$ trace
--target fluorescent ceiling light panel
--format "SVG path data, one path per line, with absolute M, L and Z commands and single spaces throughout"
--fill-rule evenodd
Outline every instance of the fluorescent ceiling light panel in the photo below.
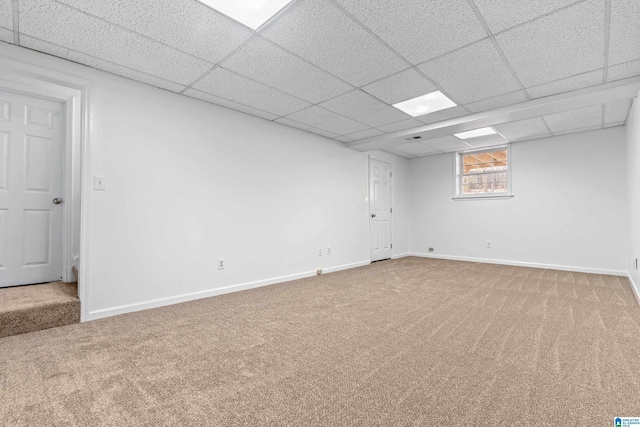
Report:
M 255 30 L 278 12 L 292 0 L 197 0 L 201 3 L 224 14 L 233 19 Z
M 465 132 L 453 134 L 460 139 L 469 139 L 483 136 L 492 135 L 497 133 L 494 129 L 490 127 L 486 127 Z
M 436 91 L 421 96 L 394 104 L 393 106 L 414 117 L 419 116 L 457 106 L 458 105 L 447 97 L 440 91 Z

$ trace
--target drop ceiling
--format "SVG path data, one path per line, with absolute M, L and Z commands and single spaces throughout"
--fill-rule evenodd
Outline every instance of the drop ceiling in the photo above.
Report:
M 447 134 L 427 135 L 423 140 L 398 142 L 397 136 L 408 136 L 434 124 L 455 120 L 460 121 L 497 109 L 508 115 L 509 108 L 591 88 L 605 87 L 613 82 L 640 76 L 640 2 L 631 0 L 550 0 L 530 2 L 506 0 L 295 0 L 255 31 L 193 0 L 0 0 L 0 40 L 66 59 L 187 96 L 330 138 L 355 148 L 368 146 L 360 142 L 381 141 L 379 148 L 408 158 L 492 144 L 492 140 L 462 141 Z M 499 122 L 494 128 L 509 142 L 622 125 L 625 121 L 634 95 L 621 99 L 564 107 L 562 111 Z M 391 105 L 438 89 L 459 106 L 414 118 Z

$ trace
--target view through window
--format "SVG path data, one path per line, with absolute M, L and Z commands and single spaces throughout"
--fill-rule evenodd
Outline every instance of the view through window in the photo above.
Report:
M 458 196 L 465 196 L 500 194 L 505 194 L 509 193 L 508 158 L 508 150 L 505 146 L 498 149 L 459 153 L 458 156 Z

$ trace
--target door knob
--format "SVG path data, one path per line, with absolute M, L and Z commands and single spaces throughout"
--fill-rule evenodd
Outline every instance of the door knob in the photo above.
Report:
M 53 203 L 57 205 L 57 204 L 61 204 L 62 203 L 62 199 L 58 198 L 54 198 L 53 201 Z
M 376 217 L 376 214 L 371 214 L 371 217 L 374 218 Z

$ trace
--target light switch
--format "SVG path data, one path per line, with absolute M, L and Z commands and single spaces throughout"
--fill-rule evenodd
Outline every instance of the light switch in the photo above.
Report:
M 97 190 L 105 191 L 106 189 L 106 181 L 104 177 L 96 176 L 94 176 L 94 189 Z

